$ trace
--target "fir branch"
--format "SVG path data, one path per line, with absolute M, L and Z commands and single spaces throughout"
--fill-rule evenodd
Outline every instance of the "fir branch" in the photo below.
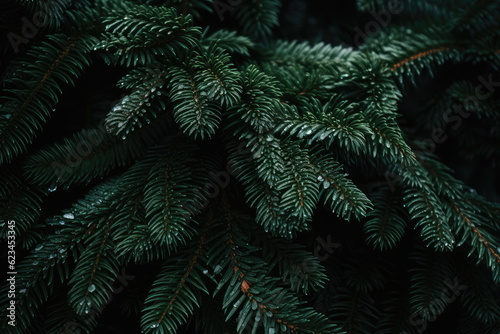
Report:
M 455 212 L 453 215 L 457 232 L 462 231 L 463 235 L 459 245 L 469 238 L 472 248 L 469 255 L 473 252 L 477 252 L 478 262 L 484 260 L 486 264 L 493 272 L 493 279 L 498 283 L 500 279 L 500 254 L 497 250 L 500 244 L 496 239 L 484 230 L 474 224 L 466 213 L 468 211 L 464 208 L 460 208 L 455 204 L 448 202 Z M 471 212 L 469 211 L 470 216 L 477 216 Z
M 320 189 L 320 195 L 322 200 L 325 204 L 329 205 L 333 212 L 347 220 L 351 220 L 351 216 L 359 220 L 365 217 L 367 212 L 371 209 L 372 205 L 366 195 L 357 188 L 352 181 L 347 178 L 348 174 L 343 172 L 343 168 L 338 162 L 333 159 L 332 155 L 327 153 L 320 149 L 313 156 L 311 160 L 313 168 L 317 177 L 317 181 L 321 184 Z
M 158 117 L 157 113 L 163 111 L 166 107 L 167 102 L 164 100 L 162 95 L 166 95 L 162 89 L 165 83 L 167 69 L 162 65 L 157 62 L 154 66 L 144 67 L 133 70 L 119 82 L 119 86 L 129 88 L 134 88 L 134 91 L 122 98 L 112 109 L 106 117 L 105 125 L 108 131 L 114 135 L 123 139 L 131 132 L 148 124 Z
M 398 62 L 392 65 L 391 70 L 391 71 L 395 71 L 396 70 L 402 66 L 415 60 L 438 52 L 449 51 L 451 48 L 447 46 L 443 46 L 436 48 L 425 51 L 420 52 Z
M 422 226 L 421 235 L 426 242 L 439 250 L 449 250 L 453 249 L 455 241 L 454 236 L 447 222 L 444 218 L 446 215 L 441 202 L 435 193 L 429 190 L 425 191 L 422 189 L 405 189 L 404 198 L 405 203 L 412 218 L 417 220 L 416 226 Z
M 176 263 L 165 263 L 146 300 L 141 321 L 141 328 L 146 333 L 155 333 L 159 330 L 169 332 L 175 332 L 179 325 L 186 321 L 195 308 L 200 306 L 201 292 L 208 293 L 207 289 L 204 285 L 200 277 L 196 266 L 206 239 L 206 235 L 202 233 L 194 249 L 190 256 L 183 256 L 175 259 Z
M 200 29 L 192 26 L 191 16 L 177 15 L 175 8 L 157 8 L 149 6 L 138 5 L 126 13 L 117 12 L 104 19 L 106 29 L 99 47 L 107 51 L 112 51 L 116 60 L 123 65 L 144 65 L 155 60 L 157 56 L 175 57 L 177 52 L 191 48 L 199 38 Z
M 367 214 L 369 219 L 364 226 L 364 231 L 367 236 L 367 242 L 375 248 L 380 248 L 380 250 L 391 249 L 400 241 L 404 234 L 407 224 L 401 214 L 401 207 L 398 207 L 399 202 L 396 195 L 388 189 L 382 189 L 382 190 L 373 195 L 374 209 Z
M 56 34 L 49 36 L 49 40 L 35 47 L 29 52 L 25 61 L 20 65 L 26 68 L 27 77 L 20 79 L 12 79 L 11 84 L 15 86 L 5 91 L 11 95 L 5 96 L 6 100 L 3 116 L 0 120 L 0 164 L 11 161 L 26 150 L 51 114 L 58 101 L 58 96 L 62 91 L 62 82 L 74 84 L 73 80 L 79 77 L 81 71 L 90 64 L 87 54 L 95 43 L 95 38 L 83 30 L 72 35 Z M 38 59 L 36 63 L 32 59 Z

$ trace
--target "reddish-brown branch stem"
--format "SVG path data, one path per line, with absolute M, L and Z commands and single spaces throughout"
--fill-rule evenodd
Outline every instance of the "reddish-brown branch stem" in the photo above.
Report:
M 250 287 L 251 283 L 244 279 L 244 275 L 240 270 L 238 281 L 241 281 L 240 288 L 241 292 L 245 294 L 249 298 L 251 298 L 252 302 L 257 304 L 259 308 L 262 312 L 268 312 L 267 307 L 263 304 L 258 302 L 253 298 L 253 294 L 248 291 Z M 231 230 L 232 214 L 228 209 L 226 212 L 227 228 L 228 244 L 232 246 L 234 242 L 232 238 Z M 234 251 L 231 246 L 230 256 L 234 263 L 233 270 L 235 273 L 240 269 L 237 265 L 238 262 Z M 281 323 L 292 330 L 296 331 L 299 327 L 289 324 L 281 319 L 275 319 L 277 323 Z M 272 313 L 277 313 L 277 310 L 271 310 Z
M 459 209 L 456 205 L 452 205 L 453 207 L 467 223 L 479 237 L 481 241 L 488 249 L 493 255 L 496 259 L 499 264 L 500 262 L 500 255 L 496 253 L 494 249 L 490 246 L 488 242 L 483 236 L 479 230 L 472 224 L 468 217 L 465 216 Z
M 425 51 L 415 54 L 408 58 L 404 59 L 397 63 L 392 66 L 391 71 L 393 71 L 407 63 L 422 57 L 439 52 L 446 51 L 450 49 L 451 48 L 447 46 L 443 46 L 441 47 L 440 47 Z

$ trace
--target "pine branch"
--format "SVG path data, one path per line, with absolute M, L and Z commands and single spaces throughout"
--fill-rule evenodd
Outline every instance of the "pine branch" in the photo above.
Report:
M 317 291 L 324 287 L 327 280 L 325 272 L 317 257 L 315 257 L 309 252 L 303 249 L 303 247 L 298 248 L 293 245 L 290 241 L 271 238 L 262 231 L 254 230 L 253 233 L 257 238 L 256 246 L 262 247 L 264 258 L 269 264 L 268 271 L 268 275 L 277 266 L 282 280 L 288 282 L 292 290 L 298 293 L 302 290 L 304 294 L 308 294 L 312 291 Z
M 134 89 L 130 94 L 123 97 L 111 110 L 106 117 L 105 123 L 107 130 L 115 136 L 125 139 L 129 133 L 150 123 L 158 117 L 158 114 L 165 110 L 168 102 L 164 97 L 167 93 L 162 89 L 165 83 L 167 70 L 160 62 L 153 65 L 139 68 L 133 70 L 119 82 L 119 86 Z
M 201 38 L 201 42 L 204 47 L 209 47 L 211 44 L 216 43 L 218 47 L 226 50 L 232 53 L 238 53 L 242 55 L 249 56 L 249 51 L 255 48 L 255 43 L 251 41 L 248 37 L 238 35 L 236 31 L 232 31 L 221 29 L 214 32 L 207 36 L 208 30 L 207 28 L 203 33 Z
M 425 321 L 436 318 L 443 313 L 448 304 L 448 295 L 441 292 L 449 290 L 448 286 L 454 279 L 454 273 L 453 264 L 445 254 L 431 254 L 428 250 L 419 249 L 412 255 L 412 259 L 415 260 L 417 265 L 411 270 L 412 274 L 411 283 L 410 297 L 409 301 L 412 314 L 417 314 Z M 457 294 L 457 291 L 452 292 Z
M 457 232 L 462 234 L 462 238 L 458 245 L 462 245 L 466 240 L 470 240 L 471 248 L 469 255 L 474 252 L 478 256 L 478 261 L 484 261 L 488 267 L 492 270 L 494 281 L 498 283 L 500 279 L 500 253 L 498 249 L 500 246 L 500 241 L 495 237 L 486 231 L 485 227 L 489 225 L 481 216 L 464 206 L 460 207 L 450 201 L 449 204 L 452 208 L 452 214 L 454 226 Z M 480 227 L 485 224 L 484 228 Z
M 169 58 L 174 58 L 178 52 L 185 51 L 194 46 L 200 35 L 200 28 L 191 26 L 192 20 L 190 16 L 178 15 L 174 8 L 157 8 L 149 6 L 139 5 L 126 12 L 117 11 L 103 20 L 106 25 L 106 31 L 103 35 L 99 48 L 113 52 L 114 58 L 119 64 L 128 66 L 145 65 L 155 60 L 159 56 L 165 56 Z
M 445 212 L 443 204 L 437 195 L 429 189 L 413 189 L 409 188 L 404 191 L 404 200 L 412 219 L 417 220 L 416 227 L 422 227 L 421 234 L 423 239 L 429 246 L 433 246 L 437 250 L 452 250 L 455 242 L 453 233 L 445 218 L 447 216 Z
M 240 23 L 245 34 L 250 35 L 253 39 L 266 38 L 270 36 L 272 31 L 272 28 L 278 25 L 278 16 L 281 5 L 279 1 L 273 0 L 253 0 L 245 2 L 237 8 L 236 16 Z
M 265 332 L 274 331 L 278 333 L 281 331 L 286 332 L 290 330 L 300 330 L 306 332 L 334 330 L 334 326 L 328 323 L 325 318 L 308 307 L 297 308 L 302 303 L 286 289 L 275 287 L 277 280 L 272 278 L 266 278 L 263 274 L 265 264 L 250 255 L 253 246 L 245 246 L 246 239 L 239 228 L 234 223 L 234 217 L 227 204 L 223 217 L 218 224 L 224 224 L 226 229 L 216 234 L 212 240 L 206 242 L 216 242 L 224 251 L 207 254 L 208 264 L 215 262 L 220 264 L 216 267 L 215 274 L 222 274 L 215 294 L 226 285 L 223 307 L 228 319 L 239 310 L 238 333 L 242 333 L 252 316 L 256 322 L 263 324 Z M 230 257 L 224 257 L 225 253 Z
M 372 199 L 374 209 L 368 213 L 369 220 L 365 223 L 364 228 L 367 242 L 375 248 L 379 248 L 381 250 L 392 249 L 401 239 L 405 232 L 407 224 L 401 213 L 401 202 L 397 200 L 397 195 L 387 189 L 383 189 L 374 194 Z
M 58 95 L 62 93 L 63 82 L 73 84 L 75 79 L 79 76 L 81 71 L 90 64 L 87 54 L 96 42 L 95 38 L 86 31 L 80 31 L 73 35 L 55 34 L 48 37 L 49 41 L 46 41 L 30 50 L 25 61 L 21 63 L 25 77 L 12 79 L 9 83 L 14 87 L 5 90 L 9 95 L 5 96 L 6 102 L 0 120 L 0 164 L 8 163 L 26 150 L 51 114 L 58 101 Z
M 470 266 L 472 265 L 471 261 L 464 261 L 464 278 L 467 288 L 463 292 L 460 299 L 461 305 L 468 311 L 466 312 L 479 321 L 484 324 L 498 324 L 500 317 L 500 305 L 498 305 L 498 291 L 494 288 L 495 286 L 489 277 L 486 276 L 484 272 L 478 272 L 471 270 Z
M 3 238 L 7 238 L 8 232 L 8 221 L 14 221 L 15 225 L 13 229 L 17 246 L 22 245 L 23 248 L 32 248 L 32 244 L 33 240 L 29 238 L 29 232 L 31 232 L 33 227 L 41 218 L 41 209 L 45 198 L 48 192 L 25 183 L 17 172 L 11 169 L 2 169 L 2 178 L 0 181 L 0 217 L 1 225 L 0 232 Z
M 235 70 L 230 62 L 229 55 L 222 49 L 217 47 L 217 43 L 212 43 L 207 50 L 202 52 L 200 56 L 195 58 L 193 66 L 195 80 L 198 84 L 198 89 L 207 93 L 209 98 L 218 102 L 223 107 L 229 107 L 240 101 L 241 87 L 239 73 Z
M 342 166 L 338 162 L 333 159 L 332 155 L 327 153 L 323 150 L 319 150 L 313 156 L 311 160 L 313 168 L 317 177 L 317 181 L 320 182 L 320 196 L 323 202 L 331 208 L 333 212 L 347 220 L 351 220 L 351 216 L 358 220 L 366 217 L 366 213 L 371 209 L 372 205 L 370 201 L 362 191 L 358 189 L 352 181 L 347 178 L 348 173 L 344 173 Z
M 146 218 L 148 222 L 148 231 L 152 242 L 175 249 L 178 242 L 184 245 L 192 233 L 188 218 L 193 212 L 196 212 L 195 205 L 199 205 L 205 198 L 200 194 L 204 184 L 203 179 L 197 178 L 195 169 L 191 167 L 194 163 L 194 149 L 177 143 L 175 151 L 170 151 L 168 147 L 160 148 L 151 158 L 156 160 L 148 174 L 148 181 L 145 185 L 144 192 L 144 205 L 146 212 Z M 178 155 L 177 150 L 183 150 L 183 156 Z
M 27 160 L 25 172 L 28 179 L 37 184 L 53 187 L 58 186 L 66 187 L 72 184 L 85 182 L 97 177 L 106 175 L 114 168 L 127 165 L 143 154 L 143 147 L 159 140 L 166 135 L 166 127 L 165 117 L 159 118 L 130 135 L 126 140 L 121 140 L 107 133 L 102 125 L 89 130 L 85 129 L 75 133 L 71 138 L 65 138 L 63 142 L 54 144 L 30 156 Z
M 81 255 L 76 267 L 73 272 L 69 282 L 71 289 L 68 293 L 68 302 L 78 315 L 89 314 L 90 309 L 102 310 L 107 303 L 110 294 L 112 290 L 111 284 L 116 279 L 118 272 L 119 264 L 112 250 L 114 246 L 110 232 L 111 228 L 115 223 L 112 218 L 105 228 L 98 229 L 87 242 L 88 242 L 86 249 Z
M 194 312 L 194 309 L 200 306 L 201 298 L 201 293 L 209 293 L 201 278 L 200 267 L 198 260 L 200 256 L 206 239 L 206 235 L 202 233 L 194 250 L 189 257 L 187 253 L 176 259 L 176 263 L 165 263 L 146 300 L 141 321 L 141 328 L 146 333 L 162 333 L 164 332 L 173 333 L 177 330 L 178 326 L 184 324 L 189 316 Z
M 300 115 L 297 109 L 291 108 L 286 109 L 287 114 L 283 115 L 283 121 L 278 124 L 275 130 L 276 132 L 307 139 L 309 143 L 316 141 L 320 141 L 326 144 L 327 148 L 335 144 L 348 150 L 351 150 L 357 154 L 362 152 L 365 142 L 365 138 L 370 132 L 368 126 L 355 111 L 357 106 L 356 104 L 350 104 L 340 96 L 336 96 L 323 106 L 318 100 L 313 99 L 307 108 Z

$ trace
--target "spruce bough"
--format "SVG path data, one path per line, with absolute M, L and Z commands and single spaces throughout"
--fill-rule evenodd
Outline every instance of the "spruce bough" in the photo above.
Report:
M 240 2 L 83 0 L 79 2 L 53 1 L 48 21 L 32 39 L 18 39 L 2 46 L 8 64 L 3 67 L 0 118 L 0 235 L 5 241 L 15 234 L 15 297 L 9 297 L 9 284 L 1 285 L 1 333 L 99 333 L 109 331 L 110 311 L 136 320 L 136 333 L 324 333 L 423 333 L 455 302 L 459 304 L 460 320 L 453 325 L 457 333 L 500 333 L 500 205 L 473 191 L 461 178 L 467 161 L 498 166 L 499 117 L 498 71 L 500 63 L 500 7 L 496 1 L 449 1 L 438 6 L 427 1 L 402 1 L 402 11 L 388 25 L 355 47 L 320 41 L 300 24 L 315 11 L 300 1 L 253 0 Z M 7 36 L 17 19 L 49 10 L 45 2 L 19 0 L 2 12 L 3 34 Z M 87 89 L 97 94 L 85 109 L 86 121 L 80 121 L 78 104 L 66 96 Z M 384 10 L 386 2 L 358 0 L 357 11 Z M 114 85 L 101 84 L 91 74 L 104 68 Z M 346 40 L 345 23 L 329 20 L 326 24 Z M 15 300 L 15 327 L 8 316 L 11 300 Z M 360 24 L 359 13 L 351 8 L 352 25 Z M 125 271 L 133 279 L 117 289 Z M 66 206 L 62 198 L 68 194 L 78 194 Z M 301 42 L 289 37 L 291 31 L 300 32 Z M 62 134 L 48 134 L 56 123 Z

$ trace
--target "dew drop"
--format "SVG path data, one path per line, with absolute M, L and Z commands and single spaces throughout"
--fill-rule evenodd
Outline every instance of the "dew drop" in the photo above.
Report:
M 318 175 L 318 181 L 321 182 L 325 179 L 320 175 L 319 177 Z
M 330 134 L 329 132 L 325 132 L 321 134 L 319 138 L 321 140 L 323 140 L 329 136 Z
M 38 261 L 35 261 L 31 264 L 34 266 L 36 266 L 38 263 Z
M 204 271 L 203 269 L 203 273 L 207 275 L 209 272 L 206 268 Z
M 256 310 L 258 308 L 258 304 L 255 302 L 253 302 L 251 308 L 253 309 L 251 310 Z
M 323 183 L 324 190 L 325 189 L 326 189 L 330 186 L 330 182 L 329 182 L 325 180 Z
M 44 245 L 40 244 L 36 246 L 35 251 L 38 251 L 42 249 L 44 247 L 42 246 Z
M 60 250 L 59 248 L 59 252 L 62 254 L 66 252 L 66 249 L 61 248 Z
M 60 225 L 64 225 L 65 223 L 66 222 L 62 220 L 60 221 L 59 222 Z
M 51 254 L 49 257 L 49 259 L 52 259 L 56 257 L 56 255 L 55 254 Z
M 23 289 L 19 290 L 19 293 L 26 293 L 27 290 L 26 289 Z
M 273 313 L 271 311 L 267 311 L 269 312 L 266 312 L 266 316 L 271 317 L 273 316 Z M 271 333 L 270 331 L 269 333 Z
M 150 328 L 158 328 L 159 327 L 159 323 L 155 323 L 151 325 Z
M 88 288 L 88 292 L 92 293 L 93 292 L 97 289 L 96 288 L 94 284 L 91 284 Z
M 89 308 L 85 308 L 85 314 L 89 314 Z
M 214 270 L 214 273 L 217 274 L 221 272 L 223 268 L 221 267 L 223 266 L 217 265 Z
M 273 328 L 269 328 L 268 330 L 268 334 L 275 334 L 275 329 Z M 269 311 L 268 313 L 270 313 Z
M 54 192 L 57 188 L 57 186 L 52 186 L 47 190 L 50 192 Z
M 70 219 L 74 219 L 74 215 L 71 213 L 67 213 L 62 216 L 65 218 Z

